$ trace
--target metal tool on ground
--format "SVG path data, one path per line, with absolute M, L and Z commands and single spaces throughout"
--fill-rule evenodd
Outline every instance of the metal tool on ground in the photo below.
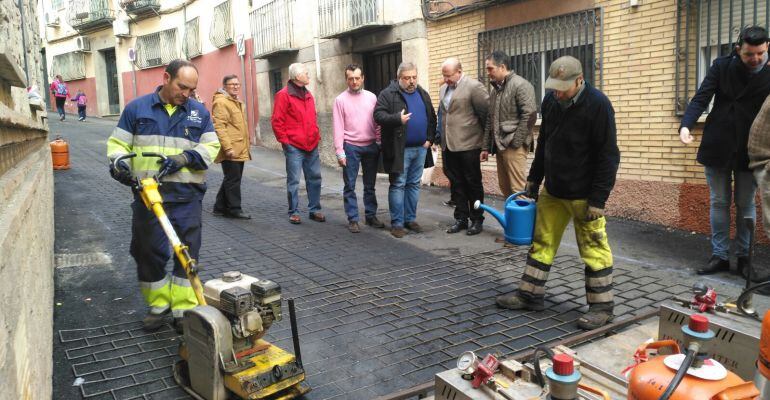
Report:
M 163 208 L 163 199 L 158 189 L 164 173 L 163 169 L 158 175 L 136 180 L 133 186 L 146 206 L 155 214 L 177 258 L 183 266 L 199 305 L 185 312 L 183 319 L 183 341 L 180 345 L 179 353 L 182 359 L 173 366 L 175 381 L 195 399 L 212 400 L 225 400 L 229 398 L 287 400 L 295 398 L 311 390 L 305 382 L 305 374 L 299 353 L 299 343 L 293 299 L 289 300 L 291 327 L 296 356 L 262 339 L 273 323 L 282 319 L 280 286 L 275 282 L 235 272 L 226 272 L 221 277 L 202 284 L 199 278 L 197 261 L 190 256 L 188 247 L 181 242 Z M 122 161 L 137 156 L 132 153 L 115 158 L 113 168 Z M 165 155 L 145 152 L 143 157 L 157 157 L 165 161 Z
M 474 209 L 481 209 L 489 213 L 500 223 L 504 230 L 504 235 L 506 242 L 518 245 L 528 245 L 532 243 L 536 211 L 536 203 L 530 199 L 517 198 L 526 193 L 522 191 L 513 194 L 508 197 L 504 204 L 504 211 L 502 213 L 489 206 L 483 204 L 477 200 L 474 204 Z

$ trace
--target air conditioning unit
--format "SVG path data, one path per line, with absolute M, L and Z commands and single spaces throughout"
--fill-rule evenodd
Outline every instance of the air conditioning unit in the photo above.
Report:
M 85 52 L 89 52 L 91 51 L 90 40 L 88 37 L 83 36 L 80 36 L 76 37 L 76 43 L 77 51 Z
M 54 12 L 46 12 L 45 15 L 46 25 L 50 27 L 59 27 L 59 15 Z

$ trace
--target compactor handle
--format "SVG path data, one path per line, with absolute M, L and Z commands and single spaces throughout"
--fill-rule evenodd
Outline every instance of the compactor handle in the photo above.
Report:
M 168 157 L 160 153 L 152 152 L 142 152 L 142 156 L 145 157 L 151 157 L 160 158 L 161 160 L 159 164 L 166 160 Z M 159 181 L 165 174 L 161 168 L 161 170 L 156 177 L 156 180 Z
M 114 159 L 112 163 L 112 167 L 115 168 L 118 163 L 123 160 L 133 158 L 137 156 L 137 154 L 133 152 L 125 154 L 119 156 Z

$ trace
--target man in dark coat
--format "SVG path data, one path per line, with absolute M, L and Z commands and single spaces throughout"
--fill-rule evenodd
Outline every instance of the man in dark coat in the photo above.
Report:
M 743 219 L 747 217 L 756 218 L 754 198 L 756 185 L 748 165 L 747 143 L 750 128 L 763 102 L 770 92 L 770 69 L 768 65 L 768 35 L 764 28 L 754 26 L 746 28 L 741 32 L 734 52 L 727 56 L 717 58 L 713 63 L 700 87 L 688 105 L 679 130 L 680 139 L 685 145 L 694 142 L 690 131 L 714 97 L 714 105 L 707 118 L 697 156 L 698 162 L 704 165 L 706 178 L 710 191 L 710 214 L 712 253 L 709 263 L 697 271 L 698 275 L 729 271 L 730 221 L 731 198 L 736 202 L 736 240 L 737 272 L 743 272 L 748 265 L 750 231 Z
M 401 238 L 406 234 L 405 228 L 417 233 L 422 231 L 420 225 L 415 221 L 417 205 L 419 197 L 420 181 L 424 167 L 434 166 L 432 157 L 426 157 L 429 148 L 435 140 L 437 120 L 435 111 L 428 93 L 417 84 L 417 68 L 413 63 L 404 62 L 399 65 L 397 72 L 398 79 L 380 93 L 374 111 L 375 122 L 381 126 L 381 134 L 383 162 L 384 169 L 389 174 L 390 184 L 388 197 L 391 217 L 391 233 L 394 237 Z

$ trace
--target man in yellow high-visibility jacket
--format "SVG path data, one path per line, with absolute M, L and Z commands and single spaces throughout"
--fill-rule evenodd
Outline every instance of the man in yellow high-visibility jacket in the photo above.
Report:
M 188 245 L 191 257 L 197 259 L 201 244 L 201 203 L 206 190 L 205 171 L 221 149 L 209 113 L 202 104 L 189 98 L 198 81 L 198 71 L 191 62 L 183 60 L 173 60 L 165 69 L 162 85 L 153 93 L 136 98 L 126 106 L 107 144 L 107 154 L 111 161 L 121 155 L 133 152 L 138 156 L 129 160 L 122 161 L 114 168 L 110 168 L 111 175 L 122 184 L 130 185 L 133 178 L 141 179 L 158 174 L 159 169 L 166 169 L 167 173 L 161 180 L 160 192 L 164 202 L 164 208 L 181 241 Z M 135 190 L 133 204 L 131 254 L 136 262 L 141 292 L 150 309 L 143 322 L 144 328 L 151 331 L 161 327 L 166 314 L 171 310 L 177 330 L 183 311 L 197 306 L 197 301 L 181 264 L 175 258 L 173 274 L 168 275 L 165 266 L 172 254 L 167 238 L 153 213 L 147 209 Z M 167 159 L 159 164 L 158 158 L 142 157 L 142 152 L 154 152 L 166 155 Z

